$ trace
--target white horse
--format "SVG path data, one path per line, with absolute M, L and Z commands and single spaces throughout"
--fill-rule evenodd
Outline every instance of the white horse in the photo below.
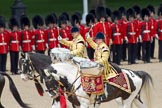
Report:
M 31 77 L 32 72 L 33 72 L 31 67 L 33 66 L 38 73 L 42 76 L 46 76 L 47 78 L 52 75 L 55 79 L 52 78 L 53 81 L 48 81 L 50 82 L 49 86 L 50 94 L 54 96 L 59 94 L 59 88 L 62 88 L 67 97 L 66 97 L 72 104 L 74 108 L 78 106 L 81 108 L 99 108 L 100 104 L 104 102 L 107 102 L 111 100 L 115 99 L 119 106 L 119 108 L 131 108 L 133 102 L 139 108 L 147 108 L 147 107 L 143 102 L 140 97 L 140 93 L 142 89 L 149 89 L 150 85 L 152 84 L 152 80 L 151 76 L 147 73 L 142 71 L 134 71 L 126 69 L 122 69 L 122 72 L 126 74 L 128 77 L 130 83 L 131 93 L 128 93 L 112 85 L 111 85 L 107 82 L 104 83 L 104 94 L 100 95 L 98 95 L 86 93 L 81 85 L 80 68 L 72 63 L 68 62 L 57 62 L 54 64 L 49 65 L 51 66 L 47 66 L 48 63 L 44 62 L 49 60 L 44 56 L 46 55 L 34 54 L 29 54 L 29 58 L 24 59 L 21 66 L 22 68 L 22 73 L 26 75 L 30 75 Z M 60 108 L 60 102 L 58 97 L 56 101 L 55 99 L 52 106 L 52 108 Z
M 60 62 L 61 63 L 57 63 L 50 65 L 54 68 L 53 69 L 57 71 L 57 73 L 52 73 L 56 80 L 60 81 L 64 84 L 66 89 L 65 92 L 68 96 L 70 94 L 67 92 L 71 92 L 71 91 L 68 91 L 66 84 L 69 84 L 74 87 L 74 91 L 73 89 L 72 94 L 74 97 L 75 95 L 78 100 L 78 101 L 80 104 L 80 108 L 99 108 L 100 104 L 103 102 L 107 102 L 111 100 L 115 99 L 119 106 L 119 108 L 130 108 L 132 107 L 132 103 L 136 103 L 134 104 L 139 108 L 147 108 L 147 106 L 141 101 L 140 97 L 140 93 L 144 85 L 145 85 L 145 87 L 149 89 L 149 88 L 152 83 L 152 79 L 150 75 L 145 72 L 141 71 L 133 71 L 125 69 L 122 69 L 122 72 L 126 74 L 128 76 L 129 80 L 132 80 L 132 83 L 130 83 L 131 88 L 135 88 L 134 89 L 130 94 L 115 87 L 105 82 L 104 85 L 104 94 L 102 95 L 89 94 L 84 91 L 82 86 L 81 85 L 80 71 L 77 66 L 70 63 L 66 63 Z M 64 78 L 64 82 L 63 80 Z M 75 104 L 74 102 L 73 104 Z

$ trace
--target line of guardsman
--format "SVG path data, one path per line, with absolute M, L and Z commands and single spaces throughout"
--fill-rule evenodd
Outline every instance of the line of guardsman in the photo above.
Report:
M 66 48 L 66 46 L 59 44 L 58 39 L 59 34 L 63 39 L 69 40 L 73 40 L 70 31 L 71 27 L 75 26 L 79 28 L 81 35 L 86 39 L 86 33 L 89 33 L 90 37 L 94 38 L 98 32 L 102 32 L 105 37 L 105 43 L 111 48 L 112 55 L 109 60 L 115 63 L 120 64 L 121 60 L 125 61 L 127 58 L 127 47 L 128 49 L 128 64 L 132 64 L 136 63 L 136 59 L 141 59 L 146 63 L 150 63 L 150 58 L 154 58 L 155 37 L 159 40 L 159 61 L 162 62 L 162 5 L 158 9 L 158 18 L 155 18 L 155 11 L 154 7 L 150 5 L 145 8 L 141 9 L 136 5 L 126 10 L 124 7 L 120 7 L 119 9 L 112 12 L 111 9 L 102 7 L 101 6 L 91 10 L 86 17 L 86 25 L 81 25 L 81 14 L 77 12 L 72 15 L 70 21 L 69 15 L 65 12 L 61 14 L 57 19 L 56 13 L 51 13 L 45 17 L 45 22 L 44 20 L 40 15 L 37 15 L 32 18 L 32 22 L 34 29 L 30 29 L 31 25 L 29 18 L 25 15 L 21 15 L 20 21 L 18 21 L 14 18 L 10 18 L 8 23 L 10 30 L 5 29 L 6 22 L 4 17 L 0 15 L 0 71 L 5 72 L 6 70 L 6 65 L 7 55 L 10 51 L 11 68 L 11 72 L 16 74 L 18 71 L 18 64 L 19 52 L 21 51 L 25 53 L 34 51 L 38 53 L 45 53 L 46 50 L 48 50 L 48 56 L 51 49 L 55 47 L 61 47 Z M 93 59 L 94 50 L 87 43 L 87 53 L 89 58 Z M 44 21 L 46 26 L 44 29 Z M 20 22 L 20 27 L 18 23 L 18 22 Z

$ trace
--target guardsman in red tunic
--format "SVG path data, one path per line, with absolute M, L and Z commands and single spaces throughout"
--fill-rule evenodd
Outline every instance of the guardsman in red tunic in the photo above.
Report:
M 158 13 L 159 18 L 158 23 L 158 32 L 159 46 L 159 53 L 158 51 L 159 58 L 159 62 L 162 62 L 162 5 L 160 8 L 159 6 Z
M 135 14 L 135 18 L 137 18 L 133 21 L 135 22 L 137 26 L 137 31 L 136 29 L 137 33 L 136 31 L 137 41 L 137 45 L 136 48 L 137 48 L 136 52 L 137 50 L 136 54 L 136 58 L 139 60 L 141 60 L 141 56 L 142 58 L 141 53 L 142 49 L 141 51 L 142 47 L 142 43 L 141 34 L 141 20 L 139 19 L 141 19 L 140 15 L 141 11 L 141 9 L 138 5 L 134 5 L 133 7 Z
M 141 13 L 143 21 L 141 25 L 141 30 L 142 28 L 141 32 L 142 40 L 142 55 L 144 63 L 150 63 L 150 52 L 151 38 L 152 38 L 150 34 L 151 32 L 151 25 L 149 21 L 150 14 L 147 8 L 145 8 L 141 10 Z
M 47 15 L 45 19 L 46 26 L 48 27 L 46 30 L 45 34 L 46 32 L 46 34 L 48 51 L 48 55 L 50 55 L 50 52 L 52 48 L 55 48 L 59 46 L 58 42 L 59 28 L 58 26 L 57 28 L 57 19 L 56 15 L 50 15 L 52 14 L 48 15 Z
M 33 46 L 33 33 L 30 29 L 30 21 L 28 17 L 24 15 L 22 17 L 21 15 L 20 21 L 22 30 L 21 33 L 21 44 L 22 50 L 24 53 L 28 52 L 32 52 L 32 50 L 35 50 Z
M 67 12 L 63 12 L 61 16 L 64 16 L 64 20 L 66 20 L 66 25 L 65 29 L 69 39 L 70 40 L 74 39 L 72 38 L 71 29 L 73 27 L 71 27 L 69 14 Z
M 17 20 L 15 19 L 17 18 L 12 17 L 9 22 L 9 26 L 11 30 L 10 35 L 10 49 L 9 47 L 10 51 L 10 60 L 11 70 L 12 74 L 17 74 L 18 72 L 18 64 L 19 54 L 21 42 L 21 32 L 19 30 L 19 25 Z
M 10 36 L 8 32 L 7 31 L 6 29 L 5 31 L 5 21 L 4 17 L 1 16 L 0 19 L 0 72 L 5 72 L 6 70 L 7 55 L 9 48 L 9 40 Z
M 111 9 L 107 8 L 106 9 L 106 21 L 108 25 L 108 26 L 110 29 L 108 35 L 111 35 L 109 36 L 110 38 L 109 46 L 110 52 L 109 62 L 110 61 L 112 61 L 112 46 L 111 48 L 112 44 L 112 38 L 111 40 L 112 32 L 112 27 L 111 29 L 112 21 L 111 16 L 112 14 Z
M 70 33 L 69 28 L 67 25 L 66 17 L 63 15 L 62 14 L 59 18 L 59 28 L 60 26 L 59 34 L 61 37 L 67 41 L 71 40 L 72 38 Z M 64 48 L 69 48 L 66 46 L 61 44 L 61 47 Z
M 86 35 L 90 35 L 88 36 L 91 37 L 93 40 L 94 42 L 95 38 L 96 31 L 95 22 L 95 18 L 93 14 L 89 13 L 86 17 L 86 25 L 84 31 L 84 35 L 83 36 L 86 41 Z M 87 54 L 89 58 L 89 59 L 93 60 L 94 58 L 94 49 L 87 43 L 86 42 Z
M 136 34 L 137 30 L 137 25 L 135 21 L 134 23 L 135 14 L 133 9 L 131 8 L 130 7 L 127 11 L 127 17 L 129 21 L 128 23 L 127 30 L 128 45 L 128 64 L 130 65 L 131 64 L 135 64 L 136 54 L 136 50 L 137 36 Z
M 157 22 L 155 18 L 155 10 L 153 6 L 152 5 L 148 5 L 147 7 L 150 13 L 150 17 L 149 21 L 151 25 L 151 30 L 150 34 L 152 38 L 151 41 L 151 46 L 150 53 L 150 57 L 153 59 L 155 59 L 154 55 L 155 43 L 155 37 L 157 37 Z
M 83 34 L 84 30 L 84 27 L 81 23 L 78 15 L 74 14 L 71 16 L 71 24 L 74 28 L 74 26 L 78 28 L 81 35 L 81 36 L 85 35 Z
M 95 25 L 97 29 L 97 32 L 96 33 L 100 32 L 104 34 L 105 38 L 103 39 L 105 39 L 105 43 L 109 46 L 110 42 L 110 30 L 111 30 L 108 25 L 108 22 L 107 24 L 105 17 L 106 19 L 106 9 L 103 7 L 100 6 L 96 8 L 96 16 L 98 21 Z
M 33 34 L 34 36 L 34 40 L 33 38 L 34 44 L 33 42 L 35 49 L 36 53 L 40 53 L 44 54 L 46 49 L 46 41 L 45 32 L 43 28 L 44 23 L 43 18 L 39 15 L 37 15 L 33 17 L 32 22 L 35 29 Z
M 127 38 L 126 34 L 127 30 L 127 23 L 128 23 L 126 15 L 126 11 L 125 7 L 121 7 L 117 10 L 120 12 L 121 16 L 121 20 L 119 20 L 120 25 L 121 23 L 122 31 L 122 35 L 123 41 L 122 46 L 121 50 L 122 48 L 122 60 L 125 61 L 126 61 L 127 55 L 126 51 L 127 53 Z
M 122 18 L 121 17 L 119 11 L 114 11 L 112 15 L 112 19 L 114 23 L 112 25 L 112 40 L 113 46 L 112 44 L 113 56 L 113 62 L 119 65 L 120 65 L 121 58 L 121 54 L 122 40 L 123 39 L 122 36 L 122 30 L 121 26 L 118 21 Z

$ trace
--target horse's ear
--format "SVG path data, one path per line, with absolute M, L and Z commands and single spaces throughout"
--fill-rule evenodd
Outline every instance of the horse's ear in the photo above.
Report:
M 25 55 L 22 51 L 21 53 L 21 57 L 24 58 L 25 58 Z

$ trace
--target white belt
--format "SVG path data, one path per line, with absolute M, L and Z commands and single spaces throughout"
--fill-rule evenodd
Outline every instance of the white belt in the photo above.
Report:
M 38 43 L 44 42 L 44 40 L 37 40 Z
M 135 35 L 137 33 L 133 32 L 130 32 L 127 34 L 131 35 Z
M 0 46 L 5 45 L 7 45 L 7 43 L 0 43 Z
M 50 38 L 49 41 L 56 41 L 56 38 Z
M 24 40 L 23 43 L 30 43 L 32 41 L 30 40 Z
M 150 33 L 150 30 L 144 30 L 143 33 Z
M 121 35 L 121 33 L 115 33 L 112 35 L 117 36 Z
M 19 41 L 11 41 L 11 43 L 19 43 Z

